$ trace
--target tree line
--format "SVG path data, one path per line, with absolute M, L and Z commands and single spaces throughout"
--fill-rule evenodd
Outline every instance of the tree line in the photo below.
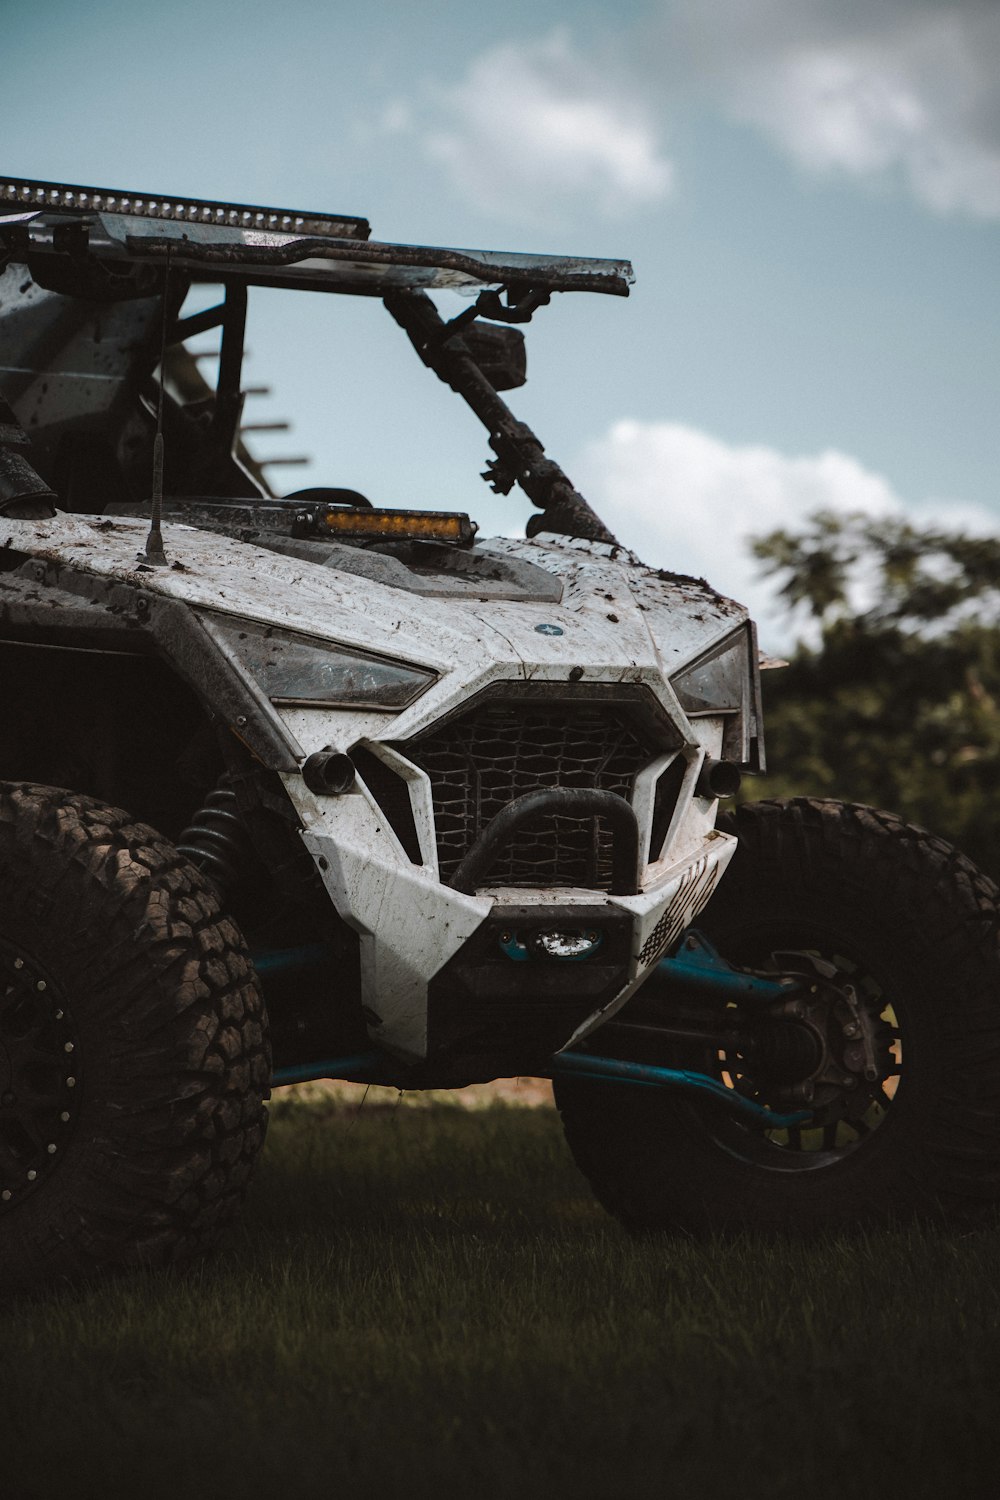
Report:
M 743 785 L 746 797 L 804 794 L 868 803 L 896 811 L 953 841 L 997 880 L 1000 874 L 1000 540 L 916 525 L 900 519 L 818 512 L 799 531 L 777 530 L 752 540 L 753 552 L 792 615 L 811 622 L 786 668 L 763 673 L 764 713 L 769 775 Z

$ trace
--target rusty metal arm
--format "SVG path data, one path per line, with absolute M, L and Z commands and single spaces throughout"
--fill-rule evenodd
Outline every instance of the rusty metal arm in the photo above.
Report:
M 324 260 L 352 267 L 371 266 L 376 272 L 399 268 L 450 273 L 461 280 L 486 287 L 535 280 L 546 291 L 573 291 L 628 296 L 632 271 L 627 262 L 580 261 L 562 257 L 533 257 L 471 252 L 447 248 L 300 236 L 273 243 L 212 241 L 174 234 L 156 235 L 145 233 L 125 233 L 123 246 L 131 257 L 161 259 L 172 253 L 180 264 L 220 265 L 253 273 L 267 268 L 293 267 L 307 260 Z
M 387 309 L 408 336 L 424 363 L 468 404 L 490 433 L 489 443 L 495 454 L 483 476 L 497 493 L 508 494 L 516 482 L 543 514 L 530 518 L 527 529 L 529 536 L 543 530 L 616 545 L 616 540 L 558 464 L 546 456 L 544 447 L 528 425 L 515 417 L 468 350 L 460 336 L 450 332 L 427 293 L 409 289 L 387 293 L 383 299 Z

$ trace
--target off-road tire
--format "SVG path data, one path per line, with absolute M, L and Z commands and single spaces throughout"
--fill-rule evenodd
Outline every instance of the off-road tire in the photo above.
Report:
M 0 783 L 0 1225 L 0 1290 L 9 1291 L 56 1278 L 77 1278 L 127 1266 L 160 1265 L 198 1254 L 210 1246 L 241 1204 L 265 1132 L 270 1063 L 263 999 L 241 934 L 202 875 L 164 838 L 123 811 L 70 792 L 34 785 Z
M 879 1125 L 848 1151 L 813 1154 L 782 1149 L 716 1106 L 645 1088 L 566 1080 L 555 1086 L 572 1154 L 606 1207 L 631 1227 L 709 1231 L 741 1227 L 762 1231 L 809 1231 L 928 1218 L 975 1225 L 995 1216 L 1000 1186 L 1000 891 L 971 862 L 947 843 L 887 813 L 831 801 L 796 800 L 747 804 L 722 818 L 719 826 L 740 837 L 732 864 L 697 926 L 723 955 L 736 964 L 765 967 L 771 950 L 810 949 L 874 975 L 897 1015 L 903 1061 L 896 1091 Z M 712 1056 L 667 1056 L 661 1061 L 711 1069 Z

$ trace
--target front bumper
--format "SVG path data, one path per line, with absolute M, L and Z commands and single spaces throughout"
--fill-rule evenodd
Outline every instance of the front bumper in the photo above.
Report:
M 608 895 L 581 888 L 494 888 L 469 895 L 442 883 L 433 870 L 400 858 L 377 805 L 363 794 L 331 798 L 314 797 L 295 774 L 284 779 L 303 823 L 303 837 L 337 912 L 359 935 L 363 1011 L 371 1040 L 405 1064 L 432 1064 L 436 1081 L 462 1083 L 530 1069 L 540 1059 L 583 1038 L 622 1006 L 707 902 L 735 850 L 735 840 L 711 828 L 687 843 L 685 855 L 674 863 L 647 867 L 645 887 L 636 895 Z M 601 932 L 601 941 L 592 956 L 570 961 L 555 959 L 518 960 L 505 951 L 504 935 L 585 927 Z

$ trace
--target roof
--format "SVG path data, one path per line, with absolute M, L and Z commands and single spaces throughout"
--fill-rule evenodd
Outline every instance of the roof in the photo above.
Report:
M 626 296 L 634 277 L 629 261 L 419 246 L 372 241 L 367 220 L 356 217 L 4 178 L 0 180 L 0 234 L 16 232 L 25 253 L 65 253 L 68 225 L 76 225 L 72 247 L 113 264 L 163 262 L 208 279 L 239 275 L 248 281 L 380 294 L 404 287 L 475 290 L 490 287 L 529 287 L 539 292 L 587 291 Z

